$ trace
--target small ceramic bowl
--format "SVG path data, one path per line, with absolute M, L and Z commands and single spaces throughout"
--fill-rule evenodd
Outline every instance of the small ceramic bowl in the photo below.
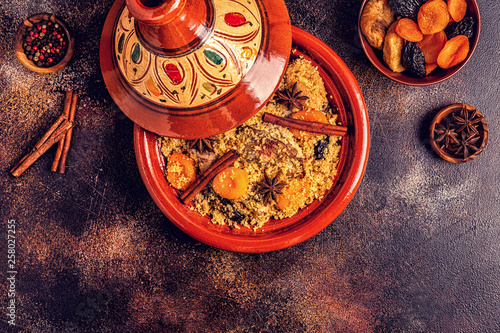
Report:
M 458 64 L 448 69 L 437 68 L 424 78 L 418 78 L 410 75 L 405 72 L 399 73 L 393 72 L 385 63 L 382 55 L 382 51 L 371 47 L 361 30 L 360 25 L 361 17 L 365 4 L 370 0 L 364 0 L 361 7 L 358 18 L 358 32 L 362 48 L 369 60 L 382 74 L 399 83 L 416 86 L 426 86 L 436 84 L 445 81 L 454 75 L 463 68 L 472 56 L 478 44 L 481 30 L 481 19 L 478 4 L 476 0 L 465 0 L 467 3 L 467 12 L 466 16 L 472 16 L 476 20 L 474 37 L 470 41 L 470 47 L 469 52 L 465 60 Z
M 488 137 L 488 129 L 486 121 L 480 111 L 469 105 L 465 104 L 452 104 L 440 110 L 435 116 L 430 127 L 430 134 L 431 146 L 438 155 L 445 160 L 452 163 L 462 163 L 470 161 L 477 157 L 484 149 L 486 145 Z M 436 140 L 440 135 L 436 131 L 436 125 L 440 124 L 446 127 L 450 122 L 450 126 L 459 142 L 462 140 L 462 133 L 468 133 L 467 127 L 458 132 L 462 124 L 457 124 L 453 117 L 453 113 L 457 116 L 461 117 L 460 113 L 463 108 L 466 108 L 468 114 L 471 115 L 476 111 L 475 118 L 473 121 L 478 133 L 478 139 L 471 143 L 473 147 L 468 149 L 469 154 L 466 156 L 463 155 L 463 147 L 459 149 L 459 145 L 450 144 L 449 148 L 444 146 L 443 141 L 437 142 Z
M 334 184 L 321 201 L 315 201 L 290 218 L 279 220 L 270 220 L 261 228 L 255 231 L 248 228 L 235 229 L 211 223 L 208 216 L 203 217 L 183 204 L 179 199 L 177 191 L 170 187 L 164 175 L 165 159 L 159 150 L 158 136 L 136 125 L 134 129 L 134 141 L 137 164 L 145 185 L 154 201 L 171 222 L 193 238 L 212 246 L 231 251 L 252 253 L 265 252 L 283 249 L 304 241 L 314 236 L 331 223 L 342 212 L 354 195 L 362 179 L 367 162 L 369 146 L 369 127 L 367 111 L 359 86 L 355 78 L 343 61 L 324 43 L 309 33 L 292 26 L 292 36 L 293 46 L 291 57 L 304 56 L 316 64 L 325 84 L 331 104 L 337 106 L 340 122 L 349 128 L 347 135 L 343 137 L 336 177 Z
M 20 62 L 27 68 L 38 73 L 51 73 L 59 70 L 65 66 L 68 63 L 72 56 L 75 42 L 66 25 L 60 19 L 56 18 L 54 14 L 40 13 L 29 17 L 20 25 L 15 39 L 14 46 L 15 53 Z M 24 52 L 22 45 L 23 36 L 27 27 L 35 24 L 43 20 L 49 20 L 60 25 L 68 38 L 67 44 L 68 43 L 66 54 L 57 64 L 49 67 L 38 67 L 33 61 L 29 60 Z

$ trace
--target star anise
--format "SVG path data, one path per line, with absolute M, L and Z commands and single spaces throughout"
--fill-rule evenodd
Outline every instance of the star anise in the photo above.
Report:
M 285 102 L 290 109 L 294 106 L 301 110 L 303 109 L 303 107 L 302 102 L 310 98 L 307 96 L 301 96 L 299 95 L 303 92 L 301 91 L 297 91 L 297 82 L 295 82 L 291 90 L 286 89 L 283 91 L 277 93 L 279 103 L 280 102 Z
M 193 140 L 191 140 L 190 145 L 190 149 L 195 149 L 202 153 L 205 151 L 213 151 L 213 147 L 212 142 L 217 141 L 219 140 L 215 137 L 207 137 L 209 138 L 204 138 Z
M 460 126 L 456 131 L 461 133 L 465 129 L 468 135 L 472 134 L 479 135 L 476 124 L 481 122 L 481 116 L 478 114 L 477 109 L 475 109 L 469 111 L 464 104 L 459 115 L 453 112 L 453 117 L 455 120 L 456 124 Z
M 277 202 L 277 194 L 283 194 L 281 189 L 287 185 L 286 183 L 279 183 L 279 179 L 281 172 L 280 170 L 272 179 L 268 177 L 267 173 L 264 171 L 265 181 L 263 182 L 259 182 L 257 183 L 260 187 L 258 194 L 264 194 L 264 203 L 268 205 L 271 201 L 271 199 Z
M 444 141 L 444 146 L 446 149 L 450 148 L 450 144 L 459 144 L 458 135 L 452 127 L 451 129 L 451 123 L 447 121 L 446 120 L 446 125 L 444 125 L 440 123 L 436 123 L 436 125 L 434 131 L 436 135 L 438 135 L 435 139 L 435 141 L 439 143 L 443 143 Z
M 476 142 L 481 138 L 476 134 L 468 135 L 463 131 L 461 133 L 461 139 L 457 151 L 456 149 L 456 154 L 463 154 L 463 158 L 465 159 L 469 156 L 470 150 L 474 151 L 475 152 L 479 150 L 479 148 L 475 146 Z

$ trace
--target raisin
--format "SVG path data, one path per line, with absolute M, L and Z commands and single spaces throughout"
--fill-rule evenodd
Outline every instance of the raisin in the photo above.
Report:
M 462 21 L 452 23 L 450 26 L 445 29 L 445 32 L 448 38 L 448 40 L 459 35 L 464 35 L 468 37 L 470 39 L 474 36 L 475 32 L 475 20 L 473 17 L 469 16 L 461 20 Z
M 244 215 L 240 212 L 238 210 L 234 209 L 233 211 L 233 215 L 231 216 L 231 220 L 235 221 L 236 222 L 240 222 L 245 219 L 245 215 Z
M 418 78 L 422 78 L 426 76 L 426 71 L 424 54 L 420 48 L 418 47 L 416 43 L 412 42 L 407 42 L 403 49 L 402 63 L 404 67 L 405 66 L 408 73 Z
M 231 201 L 229 199 L 223 198 L 219 196 L 218 197 L 218 198 L 222 205 L 223 204 L 225 206 L 231 206 Z
M 231 201 L 225 198 L 223 198 L 218 195 L 216 197 L 216 202 L 215 200 L 214 206 L 225 214 L 231 217 L 230 218 L 230 219 L 236 222 L 240 222 L 244 220 L 246 218 L 244 214 L 241 213 L 241 212 L 234 208 Z
M 317 160 L 322 159 L 324 159 L 324 155 L 326 152 L 329 142 L 329 137 L 327 136 L 326 138 L 317 142 L 314 148 L 314 150 L 315 156 Z
M 417 17 L 420 6 L 426 2 L 426 0 L 389 0 L 388 2 L 389 6 L 392 10 L 396 17 L 400 16 L 413 19 L 415 21 L 417 21 Z

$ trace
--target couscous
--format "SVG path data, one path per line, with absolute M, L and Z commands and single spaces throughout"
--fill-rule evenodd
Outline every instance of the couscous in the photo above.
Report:
M 270 219 L 281 219 L 291 217 L 315 199 L 321 199 L 332 186 L 337 170 L 338 157 L 341 145 L 341 136 L 318 134 L 291 129 L 263 121 L 263 114 L 268 113 L 276 116 L 310 120 L 337 125 L 337 114 L 329 104 L 324 83 L 317 69 L 308 59 L 296 58 L 290 62 L 277 93 L 271 99 L 264 108 L 246 122 L 234 129 L 214 137 L 196 141 L 190 141 L 164 137 L 159 139 L 161 143 L 161 151 L 167 160 L 165 173 L 170 185 L 182 191 L 193 181 L 194 175 L 200 175 L 216 160 L 230 150 L 236 151 L 240 155 L 233 165 L 219 174 L 188 203 L 189 207 L 204 216 L 210 216 L 211 222 L 236 228 L 245 227 L 256 229 L 261 227 Z

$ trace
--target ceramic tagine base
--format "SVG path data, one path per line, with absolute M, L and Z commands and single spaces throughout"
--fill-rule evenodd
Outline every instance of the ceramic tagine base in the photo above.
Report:
M 244 122 L 258 111 L 274 93 L 287 65 L 291 44 L 290 24 L 285 4 L 280 0 L 248 0 L 163 1 L 150 5 L 143 0 L 117 0 L 108 15 L 102 34 L 100 54 L 101 68 L 106 85 L 114 101 L 125 114 L 140 126 L 159 135 L 189 139 L 212 136 L 226 131 Z M 182 11 L 186 11 L 192 17 L 172 27 L 179 17 L 183 18 Z M 154 12 L 163 12 L 175 18 L 158 18 Z M 180 9 L 171 7 L 180 2 L 185 4 Z M 175 22 L 161 24 L 161 19 Z

